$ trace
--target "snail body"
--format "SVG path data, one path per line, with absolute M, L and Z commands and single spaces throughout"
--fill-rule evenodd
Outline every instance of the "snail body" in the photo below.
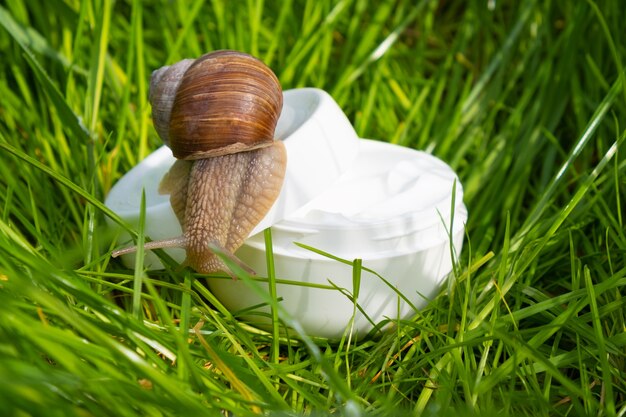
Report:
M 215 51 L 194 60 L 184 60 L 176 64 L 156 70 L 152 75 L 150 93 L 155 129 L 177 160 L 160 183 L 159 192 L 170 195 L 170 202 L 183 230 L 182 236 L 146 243 L 145 248 L 183 247 L 186 251 L 185 264 L 202 274 L 229 270 L 215 254 L 213 248 L 217 247 L 235 260 L 233 253 L 241 246 L 250 232 L 271 208 L 281 189 L 286 167 L 286 152 L 282 142 L 274 140 L 274 132 L 282 107 L 282 92 L 279 81 L 271 70 L 255 57 L 235 51 Z M 130 252 L 136 248 L 128 248 L 113 252 L 113 257 Z

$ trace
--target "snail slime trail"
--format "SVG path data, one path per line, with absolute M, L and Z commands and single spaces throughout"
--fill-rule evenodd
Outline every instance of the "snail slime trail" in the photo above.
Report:
M 267 213 L 280 193 L 285 173 L 287 158 L 283 143 L 274 139 L 274 132 L 282 107 L 282 89 L 274 73 L 258 59 L 240 52 L 224 50 L 209 53 L 195 60 L 188 59 L 155 71 L 151 78 L 150 93 L 155 128 L 165 144 L 169 146 L 177 160 L 162 180 L 159 192 L 170 195 L 170 202 L 183 230 L 182 236 L 146 243 L 144 249 L 183 247 L 186 251 L 185 263 L 199 273 L 231 272 L 210 248 L 218 248 L 241 266 L 233 254 Z M 136 246 L 112 252 L 113 257 L 135 251 Z

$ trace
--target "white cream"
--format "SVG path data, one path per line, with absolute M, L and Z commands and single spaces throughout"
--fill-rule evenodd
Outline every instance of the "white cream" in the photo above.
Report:
M 310 252 L 295 246 L 293 242 L 304 243 L 339 256 L 351 258 L 378 258 L 382 256 L 393 256 L 431 247 L 449 239 L 450 232 L 453 187 L 456 191 L 455 198 L 453 233 L 463 229 L 467 214 L 463 201 L 463 189 L 456 175 L 445 163 L 426 153 L 371 140 L 361 139 L 359 153 L 352 167 L 325 191 L 296 212 L 273 226 L 274 251 L 310 256 Z M 257 235 L 249 239 L 248 243 L 260 247 L 263 243 L 263 236 Z

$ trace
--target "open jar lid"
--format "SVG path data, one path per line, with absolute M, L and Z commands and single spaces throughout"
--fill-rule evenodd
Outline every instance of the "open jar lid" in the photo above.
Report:
M 252 236 L 292 214 L 326 190 L 351 167 L 358 153 L 359 139 L 350 122 L 333 98 L 323 90 L 311 88 L 303 88 L 285 91 L 282 111 L 275 132 L 276 139 L 284 142 L 287 154 L 287 165 L 284 183 L 279 196 L 265 218 L 251 231 Z M 171 207 L 168 195 L 159 195 L 158 188 L 160 181 L 175 161 L 169 148 L 164 146 L 151 154 L 120 179 L 110 191 L 105 201 L 107 206 L 132 225 L 138 225 L 141 199 L 141 189 L 145 189 L 146 203 L 145 234 L 154 240 L 178 236 L 183 232 Z M 155 256 L 149 255 L 145 266 L 156 268 L 161 266 Z M 170 254 L 181 261 L 185 257 L 183 249 L 170 249 Z M 129 254 L 121 258 L 127 265 L 131 266 L 135 255 Z

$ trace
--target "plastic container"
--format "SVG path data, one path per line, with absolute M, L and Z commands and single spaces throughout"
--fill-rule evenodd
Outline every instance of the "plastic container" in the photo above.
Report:
M 285 91 L 285 105 L 277 130 L 277 137 L 285 141 L 288 153 L 288 164 L 285 184 L 274 207 L 235 255 L 262 276 L 266 275 L 265 245 L 262 229 L 271 226 L 277 279 L 291 282 L 278 284 L 277 292 L 283 306 L 310 335 L 337 339 L 348 330 L 360 336 L 372 330 L 376 323 L 412 316 L 436 294 L 452 269 L 454 258 L 461 251 L 467 212 L 463 202 L 462 187 L 456 175 L 445 163 L 426 153 L 367 139 L 358 139 L 344 114 L 330 97 L 320 90 L 302 89 Z M 107 205 L 130 222 L 138 222 L 140 188 L 146 188 L 146 234 L 154 239 L 180 235 L 180 227 L 169 205 L 168 197 L 155 195 L 158 181 L 174 160 L 165 148 L 161 148 L 132 170 L 114 187 L 106 201 Z M 208 285 L 217 298 L 233 313 L 246 311 L 242 318 L 260 326 L 267 321 L 267 307 L 250 309 L 263 303 L 262 299 L 241 280 L 209 279 Z M 298 242 L 347 260 L 362 259 L 362 265 L 380 275 L 362 270 L 358 291 L 353 287 L 353 266 L 323 256 L 293 243 Z M 179 260 L 184 259 L 184 250 L 174 250 L 169 253 Z M 123 262 L 131 268 L 134 264 L 134 257 L 123 257 Z M 154 257 L 146 262 L 153 268 L 159 268 L 158 260 Z M 355 309 L 351 296 L 357 292 L 359 309 Z
M 362 336 L 372 329 L 374 323 L 412 316 L 436 294 L 452 269 L 454 256 L 461 251 L 467 212 L 462 200 L 462 188 L 453 172 L 446 164 L 428 154 L 384 143 L 362 139 L 359 154 L 353 167 L 325 192 L 297 212 L 272 226 L 272 242 L 277 279 L 330 287 L 323 289 L 291 284 L 277 284 L 277 294 L 286 310 L 299 321 L 308 334 L 336 339 L 350 326 L 355 334 Z M 208 283 L 212 292 L 230 311 L 242 311 L 263 302 L 243 281 L 212 280 Z M 248 239 L 236 255 L 262 276 L 266 275 L 264 235 L 260 233 Z M 338 262 L 296 245 L 295 241 L 350 261 L 360 258 L 363 266 L 377 272 L 380 276 L 362 269 L 358 295 L 359 309 L 355 310 L 350 297 L 357 292 L 353 286 L 353 269 L 351 265 Z M 249 311 L 244 318 L 262 323 L 263 313 L 254 317 Z M 267 313 L 267 308 L 260 308 L 253 311 Z

